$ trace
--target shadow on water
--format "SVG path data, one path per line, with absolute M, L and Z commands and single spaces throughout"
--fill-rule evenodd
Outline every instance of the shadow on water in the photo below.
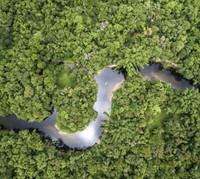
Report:
M 103 130 L 100 128 L 103 121 L 107 121 L 109 118 L 104 113 L 110 114 L 111 110 L 111 102 L 113 94 L 112 92 L 119 88 L 119 87 L 124 80 L 124 76 L 119 70 L 115 71 L 109 68 L 104 70 L 99 74 L 94 76 L 98 85 L 97 100 L 92 108 L 99 113 L 96 120 L 91 122 L 88 127 L 87 127 L 82 131 L 70 134 L 65 133 L 59 130 L 56 125 L 57 117 L 58 114 L 54 108 L 53 114 L 40 123 L 36 122 L 29 122 L 19 119 L 15 115 L 11 115 L 4 118 L 0 116 L 0 125 L 4 126 L 8 129 L 14 129 L 18 131 L 28 129 L 33 132 L 33 129 L 37 129 L 41 135 L 42 140 L 46 137 L 48 137 L 54 141 L 54 144 L 62 150 L 67 150 L 71 149 L 76 150 L 83 150 L 95 144 L 100 142 L 100 137 L 102 134 Z
M 59 130 L 56 125 L 57 117 L 58 114 L 54 108 L 53 114 L 43 121 L 39 123 L 37 122 L 29 122 L 19 119 L 15 115 L 11 115 L 6 117 L 0 117 L 0 125 L 5 126 L 0 129 L 13 129 L 17 132 L 21 130 L 29 129 L 30 132 L 36 129 L 40 134 L 43 141 L 47 138 L 51 139 L 54 143 L 56 147 L 63 151 L 74 150 L 72 151 L 90 149 L 94 144 L 99 143 L 103 130 L 100 128 L 102 123 L 107 121 L 110 118 L 104 114 L 106 112 L 109 116 L 111 112 L 111 101 L 113 96 L 112 92 L 118 89 L 126 77 L 127 75 L 126 71 L 123 67 L 115 71 L 113 71 L 117 68 L 109 68 L 104 70 L 99 74 L 94 76 L 98 85 L 98 89 L 97 100 L 92 108 L 99 113 L 96 120 L 91 122 L 86 129 L 80 132 L 69 134 L 63 132 Z M 163 82 L 171 83 L 171 87 L 178 90 L 184 90 L 188 88 L 194 87 L 196 88 L 198 86 L 191 85 L 191 81 L 188 81 L 182 78 L 182 76 L 176 73 L 170 69 L 163 69 L 160 64 L 151 63 L 150 66 L 144 65 L 144 68 L 138 67 L 143 77 L 143 80 L 150 80 L 159 79 Z
M 143 80 L 153 80 L 158 79 L 162 82 L 172 83 L 171 84 L 171 88 L 179 90 L 184 90 L 188 88 L 195 87 L 193 88 L 198 88 L 198 86 L 196 85 L 192 85 L 192 81 L 190 79 L 190 81 L 185 79 L 179 74 L 177 73 L 171 68 L 164 69 L 161 64 L 157 64 L 152 62 L 149 66 L 145 65 L 144 64 L 143 68 L 142 68 L 138 66 L 138 68 L 143 77 Z

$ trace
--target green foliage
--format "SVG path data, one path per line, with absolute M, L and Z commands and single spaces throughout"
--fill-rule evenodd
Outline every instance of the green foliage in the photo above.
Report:
M 94 146 L 89 150 L 73 152 L 69 151 L 65 153 L 59 151 L 54 147 L 50 141 L 46 140 L 42 142 L 39 135 L 35 132 L 30 134 L 28 131 L 21 131 L 17 134 L 12 131 L 8 131 L 0 130 L 0 176 L 20 178 L 103 178 L 193 178 L 199 178 L 200 170 L 198 166 L 200 165 L 199 159 L 200 153 L 199 149 L 200 141 L 199 131 L 200 127 L 199 100 L 200 96 L 197 90 L 191 89 L 181 93 L 171 89 L 168 84 L 164 84 L 158 81 L 143 81 L 138 73 L 134 78 L 128 77 L 119 90 L 115 92 L 113 102 L 110 119 L 102 128 L 107 130 L 103 134 L 100 144 Z M 185 97 L 187 100 L 180 100 Z M 192 104 L 195 108 L 190 108 Z M 187 110 L 182 107 L 186 106 Z
M 93 75 L 89 75 L 84 69 L 80 69 L 70 72 L 72 73 L 68 73 L 70 77 L 70 78 L 74 78 L 73 82 L 70 81 L 65 79 L 67 77 L 63 76 L 62 78 L 64 83 L 63 88 L 59 89 L 56 90 L 53 95 L 53 101 L 54 105 L 58 112 L 57 123 L 56 125 L 64 132 L 71 133 L 82 130 L 93 120 L 97 117 L 97 114 L 93 109 L 94 102 L 96 101 L 97 91 L 97 86 L 94 79 Z M 76 78 L 73 77 L 76 75 Z M 68 83 L 67 85 L 65 84 Z
M 19 117 L 25 120 L 38 121 L 42 120 L 50 114 L 53 106 L 52 97 L 59 86 L 63 87 L 68 83 L 72 83 L 69 79 L 64 82 L 63 74 L 59 68 L 63 62 L 71 63 L 78 67 L 85 67 L 91 74 L 112 64 L 126 68 L 129 76 L 135 73 L 136 66 L 147 64 L 149 60 L 160 61 L 167 65 L 175 64 L 178 72 L 182 74 L 189 79 L 193 79 L 196 84 L 200 82 L 199 69 L 199 47 L 198 43 L 199 39 L 199 5 L 198 1 L 168 1 L 167 3 L 163 1 L 156 2 L 148 1 L 122 2 L 124 3 L 100 1 L 88 4 L 91 1 L 60 2 L 62 1 L 21 1 L 16 4 L 13 0 L 1 2 L 0 31 L 1 33 L 0 46 L 0 93 L 7 101 L 1 99 L 0 108 L 5 111 L 9 111 L 9 114 L 14 113 Z M 104 29 L 100 30 L 102 23 L 106 25 Z M 66 71 L 65 77 L 69 76 Z
M 126 79 L 126 81 L 114 95 L 114 102 L 110 119 L 103 127 L 107 131 L 101 139 L 106 149 L 105 155 L 112 158 L 113 165 L 116 163 L 120 162 L 122 155 L 124 159 L 123 167 L 128 169 L 128 174 L 124 168 L 123 175 L 127 177 L 130 176 L 146 178 L 158 178 L 162 177 L 167 178 L 182 178 L 186 177 L 191 178 L 199 176 L 199 168 L 197 167 L 199 164 L 199 149 L 196 148 L 196 140 L 199 129 L 200 116 L 199 109 L 200 105 L 199 101 L 200 95 L 198 90 L 190 89 L 183 92 L 179 92 L 175 90 L 170 89 L 170 86 L 157 81 L 142 81 L 140 76 L 134 76 Z M 118 177 L 119 173 L 115 172 Z
M 154 129 L 154 128 L 158 128 L 160 126 L 165 122 L 166 122 L 175 116 L 173 116 L 173 115 L 164 111 L 160 111 L 160 113 L 159 113 L 155 116 L 149 117 L 151 118 L 148 123 L 148 127 L 150 131 Z M 178 120 L 178 118 L 175 118 L 175 120 Z
M 109 122 L 102 126 L 105 131 L 99 144 L 87 151 L 69 152 L 63 154 L 50 145 L 48 141 L 42 142 L 38 134 L 22 131 L 18 133 L 0 130 L 0 178 L 153 178 L 200 178 L 200 133 L 200 95 L 197 89 L 189 89 L 183 92 L 172 90 L 168 84 L 164 84 L 158 81 L 144 82 L 136 70 L 138 65 L 148 64 L 149 60 L 163 63 L 165 67 L 172 66 L 187 79 L 192 79 L 195 84 L 200 84 L 200 49 L 199 45 L 200 29 L 200 5 L 199 0 L 166 0 L 108 1 L 76 0 L 72 1 L 52 0 L 23 0 L 19 1 L 9 0 L 1 0 L 0 5 L 0 115 L 16 114 L 19 118 L 32 121 L 41 121 L 51 114 L 53 106 L 59 111 L 57 124 L 63 131 L 72 132 L 84 129 L 91 120 L 95 119 L 96 114 L 92 108 L 96 99 L 97 90 L 94 78 L 92 74 L 110 65 L 115 64 L 117 68 L 124 67 L 128 72 L 126 81 L 119 90 L 115 93 L 112 105 L 112 111 Z M 75 69 L 64 66 L 62 62 L 73 63 Z M 99 28 L 105 26 L 103 30 Z
M 62 155 L 52 146 L 48 144 L 50 143 L 47 141 L 42 142 L 39 135 L 34 132 L 31 134 L 27 131 L 20 131 L 17 135 L 12 131 L 0 131 L 1 144 L 0 145 L 0 154 L 1 152 L 0 159 L 1 159 L 0 166 L 0 176 L 4 178 L 35 178 L 57 178 L 61 176 L 63 177 L 67 176 L 68 171 L 66 170 L 63 174 L 63 169 L 66 165 L 62 159 Z
M 64 70 L 58 75 L 57 84 L 59 88 L 63 88 L 67 86 L 69 86 L 69 87 L 77 85 L 75 82 L 76 78 L 76 72 L 77 74 L 76 70 L 69 69 L 65 69 L 67 70 Z

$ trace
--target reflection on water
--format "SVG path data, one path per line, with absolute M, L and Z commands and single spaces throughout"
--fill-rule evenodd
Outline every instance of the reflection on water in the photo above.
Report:
M 194 87 L 197 88 L 197 85 L 191 85 L 189 81 L 182 78 L 181 77 L 180 75 L 175 73 L 171 71 L 166 69 L 162 69 L 160 65 L 161 64 L 157 64 L 153 63 L 153 64 L 149 66 L 145 65 L 143 66 L 143 70 L 140 66 L 139 68 L 141 75 L 142 73 L 143 79 L 144 80 L 153 80 L 158 79 L 163 82 L 171 83 L 171 88 L 179 90 L 184 90 L 188 88 Z
M 29 128 L 34 128 L 45 133 L 46 136 L 50 136 L 54 140 L 60 139 L 67 145 L 71 148 L 75 148 L 84 149 L 97 143 L 100 141 L 100 137 L 103 131 L 100 127 L 103 121 L 108 119 L 108 117 L 102 113 L 107 112 L 109 115 L 111 111 L 111 100 L 113 95 L 112 92 L 118 88 L 124 80 L 123 75 L 117 71 L 113 71 L 109 68 L 104 70 L 98 75 L 94 76 L 98 85 L 98 89 L 97 100 L 94 106 L 94 110 L 98 112 L 98 116 L 96 120 L 91 122 L 87 128 L 83 131 L 70 134 L 65 133 L 60 131 L 56 126 L 57 114 L 56 109 L 53 114 L 45 120 L 39 123 L 37 122 L 29 122 L 19 119 L 17 119 L 15 115 L 11 115 L 4 118 L 0 117 L 0 124 L 4 125 L 7 129 L 19 129 L 21 130 Z
M 84 149 L 93 145 L 100 142 L 100 137 L 103 130 L 100 128 L 103 121 L 108 120 L 107 116 L 103 114 L 105 112 L 110 114 L 111 110 L 111 100 L 113 95 L 112 92 L 120 87 L 121 84 L 124 80 L 123 74 L 118 71 L 113 71 L 109 68 L 104 70 L 98 75 L 94 75 L 95 79 L 98 84 L 98 89 L 97 100 L 93 107 L 96 112 L 97 110 L 98 115 L 96 120 L 91 122 L 87 128 L 83 131 L 70 134 L 65 133 L 60 131 L 56 126 L 57 114 L 56 109 L 53 114 L 44 121 L 40 123 L 36 122 L 28 122 L 23 120 L 17 119 L 15 115 L 11 115 L 4 118 L 0 117 L 0 124 L 4 125 L 7 129 L 21 129 L 21 130 L 29 128 L 34 128 L 45 133 L 46 136 L 51 136 L 52 140 L 56 140 L 61 139 L 63 143 L 67 145 L 71 148 L 75 148 Z M 169 70 L 164 69 L 160 69 L 160 65 L 156 64 L 152 64 L 150 67 L 145 65 L 143 69 L 140 66 L 139 68 L 144 80 L 148 80 L 159 79 L 163 82 L 171 83 L 171 87 L 180 90 L 184 90 L 193 86 L 189 82 L 181 78 L 177 79 L 177 76 L 172 74 Z

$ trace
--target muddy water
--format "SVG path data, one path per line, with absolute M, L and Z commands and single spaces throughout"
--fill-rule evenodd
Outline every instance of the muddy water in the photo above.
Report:
M 118 71 L 113 71 L 109 68 L 104 70 L 98 75 L 94 75 L 95 78 L 98 85 L 98 89 L 97 100 L 94 106 L 94 110 L 98 112 L 98 116 L 96 120 L 91 122 L 87 128 L 83 131 L 70 134 L 65 133 L 60 131 L 56 126 L 56 122 L 58 113 L 57 114 L 56 109 L 53 114 L 44 121 L 40 122 L 41 123 L 35 122 L 29 122 L 19 119 L 17 119 L 15 115 L 11 115 L 4 118 L 0 117 L 0 124 L 4 125 L 7 129 L 19 129 L 21 130 L 29 128 L 34 128 L 45 133 L 45 135 L 50 137 L 54 140 L 61 139 L 65 144 L 71 148 L 75 148 L 84 149 L 95 144 L 100 142 L 100 137 L 103 131 L 100 127 L 103 121 L 108 119 L 108 117 L 102 113 L 107 112 L 109 115 L 111 111 L 111 101 L 113 94 L 112 92 L 119 88 L 121 84 L 124 80 L 124 76 Z

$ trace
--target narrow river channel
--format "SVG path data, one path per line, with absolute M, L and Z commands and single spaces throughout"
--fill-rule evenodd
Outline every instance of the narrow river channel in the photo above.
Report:
M 93 109 L 99 113 L 96 120 L 91 122 L 87 128 L 83 131 L 70 134 L 65 133 L 59 130 L 56 126 L 57 114 L 56 110 L 54 110 L 53 114 L 45 120 L 39 123 L 37 122 L 29 122 L 19 119 L 15 115 L 11 115 L 4 118 L 0 117 L 0 124 L 4 126 L 8 129 L 18 129 L 22 130 L 30 128 L 38 129 L 40 131 L 44 132 L 46 137 L 49 136 L 53 141 L 60 139 L 64 142 L 63 143 L 72 148 L 84 149 L 91 146 L 100 141 L 100 137 L 103 131 L 100 127 L 103 121 L 108 119 L 108 117 L 102 113 L 107 112 L 109 115 L 111 111 L 111 102 L 113 94 L 112 92 L 119 88 L 121 84 L 124 80 L 123 74 L 118 71 L 114 71 L 110 68 L 104 70 L 98 75 L 94 75 L 95 78 L 98 85 L 98 89 L 97 100 L 94 105 Z
M 99 74 L 94 76 L 98 85 L 98 89 L 97 100 L 94 106 L 94 110 L 98 112 L 98 116 L 96 120 L 91 122 L 87 128 L 83 131 L 70 134 L 65 133 L 60 131 L 56 126 L 57 114 L 56 110 L 54 110 L 53 114 L 45 120 L 39 123 L 37 122 L 29 122 L 19 119 L 15 115 L 11 115 L 4 118 L 0 116 L 0 125 L 4 126 L 8 129 L 18 129 L 22 130 L 32 128 L 37 129 L 45 134 L 46 137 L 50 137 L 54 141 L 58 141 L 56 140 L 61 139 L 63 143 L 71 148 L 85 149 L 95 144 L 100 142 L 100 137 L 102 134 L 103 130 L 100 128 L 103 121 L 108 120 L 108 117 L 103 112 L 110 114 L 111 110 L 111 104 L 113 93 L 113 91 L 117 90 L 120 86 L 124 80 L 124 77 L 122 73 L 118 71 L 114 71 L 110 68 L 104 70 Z M 171 87 L 178 90 L 184 90 L 188 88 L 194 87 L 198 87 L 191 85 L 189 81 L 182 79 L 178 76 L 170 71 L 171 70 L 161 69 L 159 64 L 153 64 L 149 66 L 145 65 L 143 68 L 139 67 L 139 70 L 143 77 L 143 80 L 150 80 L 159 79 L 163 82 L 171 83 Z
M 160 64 L 158 64 L 154 63 L 149 66 L 145 65 L 144 64 L 143 68 L 139 67 L 140 73 L 142 74 L 143 78 L 143 80 L 153 80 L 158 79 L 162 82 L 172 83 L 171 84 L 171 88 L 179 90 L 185 90 L 185 89 L 193 87 L 197 88 L 199 86 L 195 85 L 192 85 L 189 81 L 182 78 L 181 75 L 180 75 L 176 73 L 172 70 L 168 69 L 163 69 Z

